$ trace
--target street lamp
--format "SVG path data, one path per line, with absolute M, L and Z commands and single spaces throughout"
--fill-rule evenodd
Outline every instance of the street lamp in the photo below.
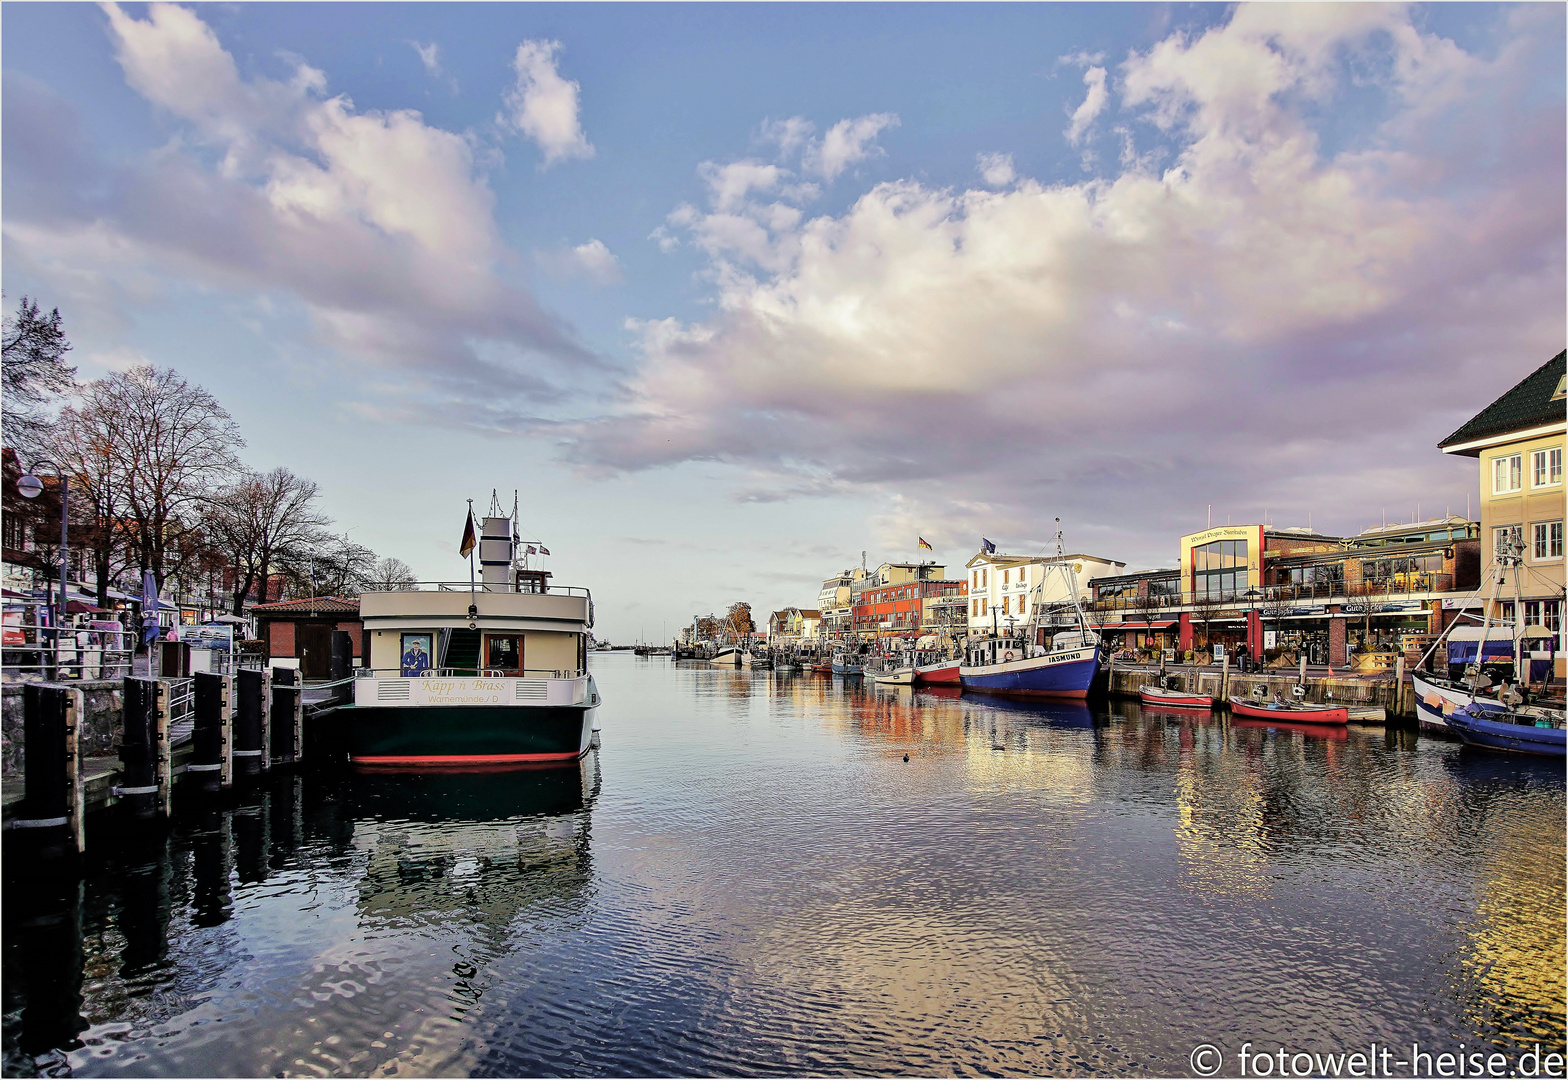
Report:
M 1249 601 L 1250 606 L 1248 624 L 1248 637 L 1250 641 L 1250 631 L 1254 621 L 1253 617 L 1257 615 L 1257 601 L 1263 594 L 1255 587 L 1250 587 L 1241 595 Z M 1263 644 L 1260 624 L 1260 641 L 1256 656 L 1249 658 L 1254 662 L 1261 660 L 1263 652 Z
M 55 628 L 56 662 L 67 613 L 66 583 L 68 574 L 68 482 L 60 466 L 49 459 L 34 461 L 34 470 L 46 465 L 55 471 L 60 491 L 61 509 L 60 573 L 58 599 L 58 612 Z M 17 480 L 17 490 L 24 498 L 35 499 L 45 490 L 42 481 L 30 472 Z

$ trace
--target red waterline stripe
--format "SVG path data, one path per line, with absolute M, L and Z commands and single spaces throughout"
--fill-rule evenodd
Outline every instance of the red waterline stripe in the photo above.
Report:
M 350 760 L 356 764 L 402 766 L 476 765 L 568 761 L 582 757 L 584 752 L 537 754 L 455 755 L 421 756 L 351 756 Z

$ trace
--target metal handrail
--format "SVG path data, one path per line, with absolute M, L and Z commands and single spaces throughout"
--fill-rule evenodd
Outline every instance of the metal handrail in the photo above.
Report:
M 388 592 L 409 591 L 475 592 L 516 594 L 525 595 L 553 595 L 591 597 L 591 590 L 585 587 L 554 585 L 548 585 L 538 589 L 518 589 L 509 584 L 504 587 L 488 586 L 482 582 L 456 581 L 432 581 L 413 583 L 409 588 L 400 590 L 383 590 Z
M 362 668 L 355 669 L 354 678 L 538 678 L 571 679 L 583 677 L 588 673 L 581 669 L 532 669 L 510 670 L 482 668 L 430 668 L 416 676 L 403 675 L 401 668 Z

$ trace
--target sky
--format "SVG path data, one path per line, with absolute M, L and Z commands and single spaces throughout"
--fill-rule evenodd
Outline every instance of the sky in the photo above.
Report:
M 0 9 L 4 293 L 60 308 L 82 379 L 144 362 L 173 367 L 216 394 L 242 427 L 247 464 L 311 476 L 340 531 L 434 580 L 466 578 L 457 550 L 466 503 L 519 497 L 522 533 L 549 548 L 554 581 L 593 589 L 601 637 L 653 640 L 740 599 L 756 612 L 814 604 L 821 579 L 850 565 L 916 558 L 923 537 L 955 577 L 985 536 L 1009 552 L 1053 550 L 1058 518 L 1068 547 L 1141 567 L 1174 565 L 1178 536 L 1209 523 L 1260 522 L 1346 534 L 1388 521 L 1463 512 L 1477 490 L 1475 461 L 1441 455 L 1435 443 L 1565 346 L 1565 10 L 1562 5 L 334 4 L 7 4 Z

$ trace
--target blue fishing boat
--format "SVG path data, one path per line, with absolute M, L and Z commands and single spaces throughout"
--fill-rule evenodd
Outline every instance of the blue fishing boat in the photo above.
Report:
M 959 670 L 959 680 L 964 691 L 1009 696 L 1066 699 L 1085 699 L 1099 667 L 1102 647 L 1098 636 L 1088 629 L 1077 599 L 1077 585 L 1070 562 L 1046 563 L 1047 578 L 1054 569 L 1067 577 L 1065 595 L 1072 599 L 1050 611 L 1037 598 L 1044 588 L 1044 580 L 1035 590 L 1029 621 L 1016 631 L 997 633 L 969 644 Z
M 1448 729 L 1456 733 L 1466 744 L 1519 753 L 1563 757 L 1568 756 L 1568 740 L 1561 720 L 1544 711 L 1490 711 L 1467 705 L 1453 711 L 1447 718 Z

